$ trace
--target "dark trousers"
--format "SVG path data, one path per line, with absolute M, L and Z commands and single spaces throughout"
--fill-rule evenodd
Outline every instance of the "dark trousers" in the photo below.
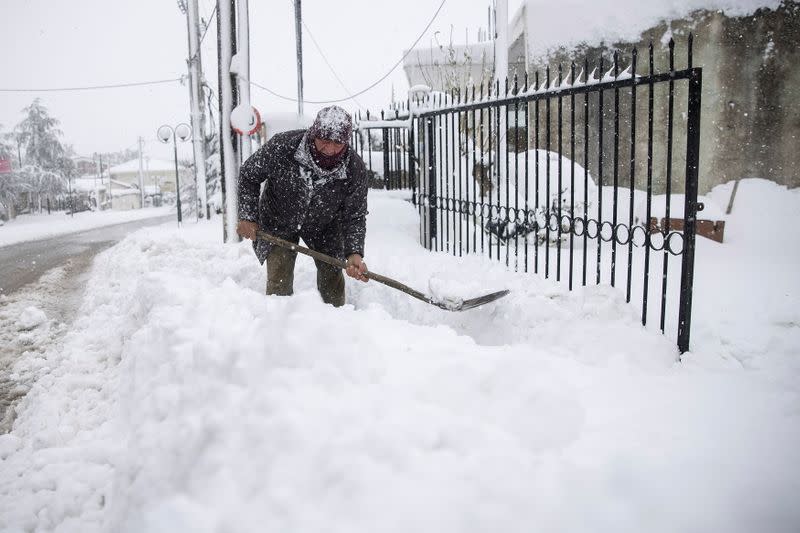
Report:
M 267 272 L 267 278 L 266 295 L 274 295 L 287 296 L 293 294 L 294 269 L 297 253 L 275 245 L 271 250 L 266 260 Z M 317 260 L 315 260 L 317 271 L 317 287 L 324 302 L 337 307 L 344 305 L 345 301 L 345 282 L 342 270 Z

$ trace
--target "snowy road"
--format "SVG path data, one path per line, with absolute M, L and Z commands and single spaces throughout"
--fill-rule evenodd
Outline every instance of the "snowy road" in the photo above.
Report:
M 164 223 L 175 218 L 174 215 L 165 215 L 157 217 L 112 225 L 50 238 L 5 246 L 0 249 L 0 294 L 10 294 L 22 287 L 36 280 L 49 270 L 63 265 L 71 260 L 87 265 L 98 252 L 112 245 L 134 231 L 144 227 Z
M 7 431 L 13 420 L 13 406 L 29 390 L 32 376 L 11 372 L 12 368 L 22 355 L 41 354 L 67 330 L 82 299 L 87 272 L 96 254 L 118 242 L 131 233 L 145 227 L 162 224 L 175 218 L 171 214 L 72 233 L 40 240 L 17 243 L 0 248 L 0 433 Z

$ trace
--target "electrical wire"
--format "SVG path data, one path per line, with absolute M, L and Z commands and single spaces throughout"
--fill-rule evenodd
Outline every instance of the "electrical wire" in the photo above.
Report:
M 405 59 L 413 50 L 430 28 L 447 0 L 442 0 L 437 9 L 428 23 L 425 28 L 411 46 L 395 64 L 379 79 L 364 89 L 356 93 L 344 98 L 328 100 L 310 100 L 304 99 L 304 103 L 317 104 L 322 104 L 337 103 L 355 99 L 357 97 L 369 91 L 386 79 Z M 274 96 L 281 99 L 292 102 L 297 102 L 297 99 L 280 94 L 264 86 L 240 76 L 240 77 L 254 86 L 261 89 Z
M 157 80 L 151 81 L 126 83 L 103 85 L 79 87 L 49 88 L 27 88 L 23 89 L 15 88 L 0 88 L 0 92 L 58 92 L 107 89 L 132 87 L 163 84 L 177 82 L 181 82 L 183 78 L 175 78 L 173 79 Z M 216 3 L 200 40 L 201 45 L 216 13 L 217 9 Z
M 202 45 L 203 41 L 205 38 L 207 32 L 215 16 L 217 9 L 217 4 L 215 4 L 214 8 L 206 24 L 206 26 L 201 37 L 199 45 Z
M 302 20 L 302 24 L 316 49 L 337 81 L 344 90 L 353 100 L 359 108 L 364 109 L 360 102 L 352 94 L 332 65 L 321 47 L 311 31 L 304 18 Z M 290 0 L 290 3 L 292 3 L 297 0 Z
M 178 82 L 182 81 L 182 78 L 172 78 L 174 79 L 156 80 L 152 81 L 125 83 L 104 85 L 77 87 L 53 88 L 27 88 L 23 89 L 15 88 L 0 88 L 0 92 L 50 92 L 73 91 L 107 89 L 131 87 L 145 86 Z
M 189 57 L 188 63 L 192 63 L 197 57 L 200 54 L 202 45 L 206 35 L 216 14 L 218 5 L 216 2 L 208 21 L 207 22 L 201 37 L 199 41 L 198 48 L 194 55 L 190 59 Z

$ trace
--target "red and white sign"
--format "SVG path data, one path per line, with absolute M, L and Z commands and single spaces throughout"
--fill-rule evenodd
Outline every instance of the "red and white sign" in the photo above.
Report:
M 230 116 L 231 126 L 234 131 L 240 135 L 251 135 L 260 130 L 262 121 L 260 114 L 255 107 L 244 105 L 240 105 L 233 109 Z
M 12 172 L 12 170 L 11 161 L 7 159 L 0 159 L 0 174 L 7 174 Z

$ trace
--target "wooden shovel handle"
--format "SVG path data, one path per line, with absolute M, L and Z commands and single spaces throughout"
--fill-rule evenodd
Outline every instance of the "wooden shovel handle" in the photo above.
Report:
M 303 254 L 338 268 L 342 269 L 346 269 L 346 262 L 319 252 L 280 238 L 257 229 L 256 234 L 257 238 L 296 252 Z M 364 273 L 365 277 L 405 293 L 417 299 L 430 303 L 432 303 L 432 299 L 423 293 L 416 290 L 400 282 L 388 277 L 372 272 L 368 271 Z

